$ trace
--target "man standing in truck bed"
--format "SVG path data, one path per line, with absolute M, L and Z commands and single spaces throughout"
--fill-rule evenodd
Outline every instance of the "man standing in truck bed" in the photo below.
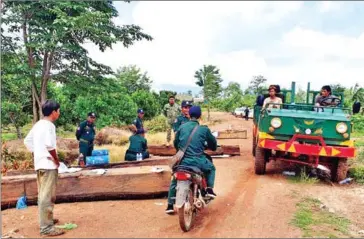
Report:
M 166 104 L 163 109 L 163 113 L 167 118 L 167 123 L 166 121 L 167 127 L 167 146 L 169 146 L 170 145 L 172 129 L 176 119 L 181 112 L 181 111 L 180 107 L 176 104 L 175 103 L 175 98 L 174 96 L 170 96 L 169 99 L 169 103 Z

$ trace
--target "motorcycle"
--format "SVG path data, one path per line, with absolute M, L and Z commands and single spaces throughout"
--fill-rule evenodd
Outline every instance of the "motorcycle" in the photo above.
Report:
M 193 225 L 198 211 L 204 209 L 209 203 L 214 198 L 206 197 L 206 190 L 207 186 L 205 177 L 203 173 L 199 168 L 191 166 L 187 166 L 179 165 L 174 170 L 174 176 L 177 180 L 176 195 L 176 207 L 178 211 L 179 221 L 180 226 L 183 231 L 187 232 L 191 229 Z

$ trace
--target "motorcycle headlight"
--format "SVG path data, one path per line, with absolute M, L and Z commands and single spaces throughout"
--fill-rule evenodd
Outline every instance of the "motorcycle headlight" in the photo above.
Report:
M 277 128 L 281 127 L 282 123 L 281 119 L 279 118 L 273 118 L 271 121 L 271 125 L 273 128 Z
M 338 123 L 336 127 L 337 132 L 341 134 L 345 133 L 346 131 L 347 133 L 348 127 L 345 123 Z

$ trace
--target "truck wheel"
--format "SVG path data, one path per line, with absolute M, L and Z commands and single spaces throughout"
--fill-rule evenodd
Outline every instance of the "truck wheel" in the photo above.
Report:
M 256 152 L 257 142 L 256 136 L 253 135 L 252 149 L 252 153 L 254 157 L 256 156 Z
M 260 175 L 264 175 L 266 171 L 266 164 L 267 152 L 264 148 L 256 147 L 255 152 L 255 174 Z
M 340 158 L 336 160 L 338 161 L 337 162 L 336 173 L 332 175 L 333 177 L 333 181 L 335 182 L 339 182 L 345 179 L 347 175 L 348 167 L 347 162 L 347 158 Z

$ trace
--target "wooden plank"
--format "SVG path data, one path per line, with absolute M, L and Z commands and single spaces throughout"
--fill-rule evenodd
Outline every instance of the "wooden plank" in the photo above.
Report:
M 106 200 L 126 198 L 152 197 L 157 196 L 166 195 L 168 191 L 170 182 L 171 172 L 168 166 L 164 165 L 155 165 L 164 169 L 164 171 L 160 173 L 151 172 L 152 166 L 144 166 L 121 168 L 113 168 L 107 169 L 106 173 L 102 175 L 98 175 L 90 170 L 84 170 L 74 173 L 60 174 L 57 186 L 57 203 L 66 202 L 83 201 Z M 23 196 L 25 190 L 28 201 L 28 205 L 34 205 L 37 201 L 37 183 L 35 174 L 28 174 L 30 175 L 9 176 L 2 177 L 1 188 L 1 210 L 11 207 L 15 207 L 17 201 L 19 197 Z
M 247 130 L 227 130 L 223 131 L 218 131 L 218 135 L 217 139 L 247 139 Z
M 149 153 L 153 155 L 166 156 L 171 156 L 176 154 L 176 150 L 173 146 L 157 145 L 149 145 L 148 147 Z M 232 155 L 240 155 L 240 147 L 237 145 L 222 145 L 215 151 L 208 150 L 204 151 L 209 155 L 211 156 L 216 155 L 221 155 L 225 154 Z

